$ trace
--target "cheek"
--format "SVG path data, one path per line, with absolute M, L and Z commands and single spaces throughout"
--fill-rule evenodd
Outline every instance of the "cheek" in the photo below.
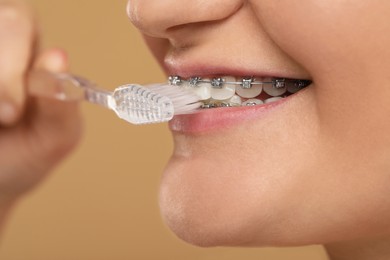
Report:
M 315 84 L 314 89 L 322 137 L 329 139 L 325 142 L 345 151 L 346 159 L 352 163 L 363 160 L 367 157 L 378 165 L 383 165 L 386 160 L 384 154 L 390 154 L 390 136 L 386 133 L 390 132 L 390 108 L 388 100 L 390 99 L 390 79 L 388 72 L 390 65 L 390 18 L 388 14 L 390 2 L 382 0 L 369 1 L 357 0 L 352 6 L 348 0 L 332 1 L 311 0 L 293 1 L 284 0 L 278 1 L 267 0 L 251 2 L 264 29 L 280 48 L 302 65 L 310 74 Z
M 390 108 L 388 101 L 390 97 L 390 88 L 384 86 L 390 85 L 390 78 L 387 71 L 390 66 L 390 52 L 388 46 L 390 46 L 390 19 L 387 11 L 390 7 L 390 1 L 357 1 L 352 7 L 349 1 L 344 0 L 330 3 L 322 1 L 306 0 L 298 4 L 291 1 L 282 1 L 285 8 L 279 11 L 279 18 L 274 19 L 268 15 L 272 12 L 261 13 L 265 27 L 275 40 L 277 44 L 304 66 L 311 75 L 316 84 L 315 91 L 320 122 L 325 136 L 329 136 L 339 143 L 350 144 L 351 148 L 374 152 L 390 152 L 390 139 L 386 133 L 390 130 Z M 265 1 L 271 9 L 276 7 L 273 1 Z
M 334 2 L 315 0 L 292 1 L 284 0 L 278 1 L 266 0 L 264 1 L 252 1 L 252 5 L 261 25 L 279 47 L 303 65 L 317 82 L 334 82 L 341 78 L 352 78 L 374 72 L 371 68 L 380 69 L 384 67 L 384 56 L 389 55 L 388 47 L 390 42 L 389 32 L 390 28 L 390 19 L 387 11 L 390 7 L 390 2 L 381 0 L 371 1 L 355 1 L 352 6 L 348 0 L 342 0 Z

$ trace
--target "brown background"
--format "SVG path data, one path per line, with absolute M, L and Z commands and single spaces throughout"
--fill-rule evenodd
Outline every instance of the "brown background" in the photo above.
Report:
M 324 253 L 320 247 L 312 247 L 289 249 L 202 249 L 190 246 L 177 239 L 163 224 L 160 218 L 157 203 L 157 191 L 161 172 L 172 150 L 172 144 L 166 125 L 136 127 L 121 121 L 112 113 L 94 105 L 84 104 L 83 109 L 85 117 L 85 137 L 77 151 L 63 163 L 43 185 L 20 203 L 7 227 L 0 252 L 0 259 L 11 260 L 101 260 L 148 259 L 229 260 L 233 259 L 302 260 L 326 260 Z M 107 1 L 85 0 L 72 1 L 44 0 L 32 0 L 32 4 L 35 8 L 40 21 L 43 47 L 62 46 L 69 52 L 73 71 L 92 79 L 109 89 L 124 83 L 135 82 L 144 83 L 165 81 L 164 76 L 144 46 L 141 38 L 128 21 L 125 12 L 126 0 Z

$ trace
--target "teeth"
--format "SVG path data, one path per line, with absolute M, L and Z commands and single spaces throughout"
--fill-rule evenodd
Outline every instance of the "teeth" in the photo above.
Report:
M 242 106 L 250 106 L 261 105 L 265 103 L 262 100 L 258 99 L 249 99 L 242 103 Z
M 233 106 L 241 106 L 242 104 L 242 98 L 240 96 L 234 95 L 233 97 L 228 100 L 224 101 L 227 103 L 232 105 Z
M 200 100 L 207 100 L 211 98 L 211 89 L 207 83 L 201 83 L 195 82 L 195 79 L 192 80 L 194 81 L 190 81 L 185 84 L 185 87 L 189 89 L 192 92 L 199 96 Z
M 282 95 L 287 92 L 287 88 L 286 86 L 277 88 L 277 87 L 272 84 L 266 84 L 268 85 L 264 85 L 263 88 L 264 92 L 265 92 L 269 95 L 274 97 Z
M 178 76 L 169 76 L 169 83 L 172 85 L 179 86 L 196 94 L 204 105 L 201 107 L 206 108 L 233 107 L 242 106 L 252 106 L 272 103 L 297 92 L 302 89 L 311 84 L 311 80 L 297 80 L 281 78 L 267 78 L 257 79 L 253 77 L 241 77 L 237 79 L 234 77 L 216 77 L 211 79 L 209 78 L 192 77 L 188 79 L 183 79 Z
M 221 88 L 213 87 L 210 89 L 211 93 L 211 98 L 217 100 L 224 100 L 232 98 L 235 94 L 235 92 L 236 90 L 234 85 L 226 84 L 222 84 L 222 86 Z M 235 82 L 235 78 L 233 77 L 225 77 L 224 80 L 224 82 Z
M 243 86 L 239 85 L 237 85 L 236 88 L 236 94 L 244 98 L 254 98 L 261 94 L 263 89 L 262 85 L 252 85 L 251 88 L 244 88 Z
M 201 100 L 206 100 L 211 98 L 211 89 L 205 84 L 201 84 L 198 86 L 193 88 L 193 92 L 199 96 Z
M 284 98 L 280 97 L 271 97 L 273 98 L 269 98 L 264 101 L 265 104 L 267 104 L 275 102 Z

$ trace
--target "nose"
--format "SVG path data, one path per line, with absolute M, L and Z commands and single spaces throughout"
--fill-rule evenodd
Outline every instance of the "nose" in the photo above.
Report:
M 188 24 L 216 21 L 225 19 L 237 11 L 243 4 L 247 0 L 128 0 L 127 13 L 132 23 L 144 34 L 154 37 L 167 38 L 167 34 L 170 28 L 172 28 Z

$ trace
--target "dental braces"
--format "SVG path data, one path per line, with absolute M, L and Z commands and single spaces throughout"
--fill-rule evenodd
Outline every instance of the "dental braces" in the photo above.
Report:
M 176 86 L 180 86 L 187 83 L 192 87 L 196 87 L 200 84 L 208 84 L 212 87 L 218 89 L 222 89 L 224 85 L 238 85 L 245 89 L 249 89 L 253 87 L 251 86 L 258 85 L 267 85 L 271 84 L 274 88 L 278 89 L 285 88 L 287 83 L 291 83 L 298 88 L 302 88 L 306 87 L 311 84 L 310 80 L 287 79 L 285 78 L 275 78 L 270 81 L 256 81 L 254 77 L 246 77 L 239 81 L 227 81 L 220 77 L 213 78 L 210 80 L 205 80 L 200 77 L 192 77 L 187 80 L 183 79 L 179 76 L 170 76 L 168 80 L 170 85 Z

